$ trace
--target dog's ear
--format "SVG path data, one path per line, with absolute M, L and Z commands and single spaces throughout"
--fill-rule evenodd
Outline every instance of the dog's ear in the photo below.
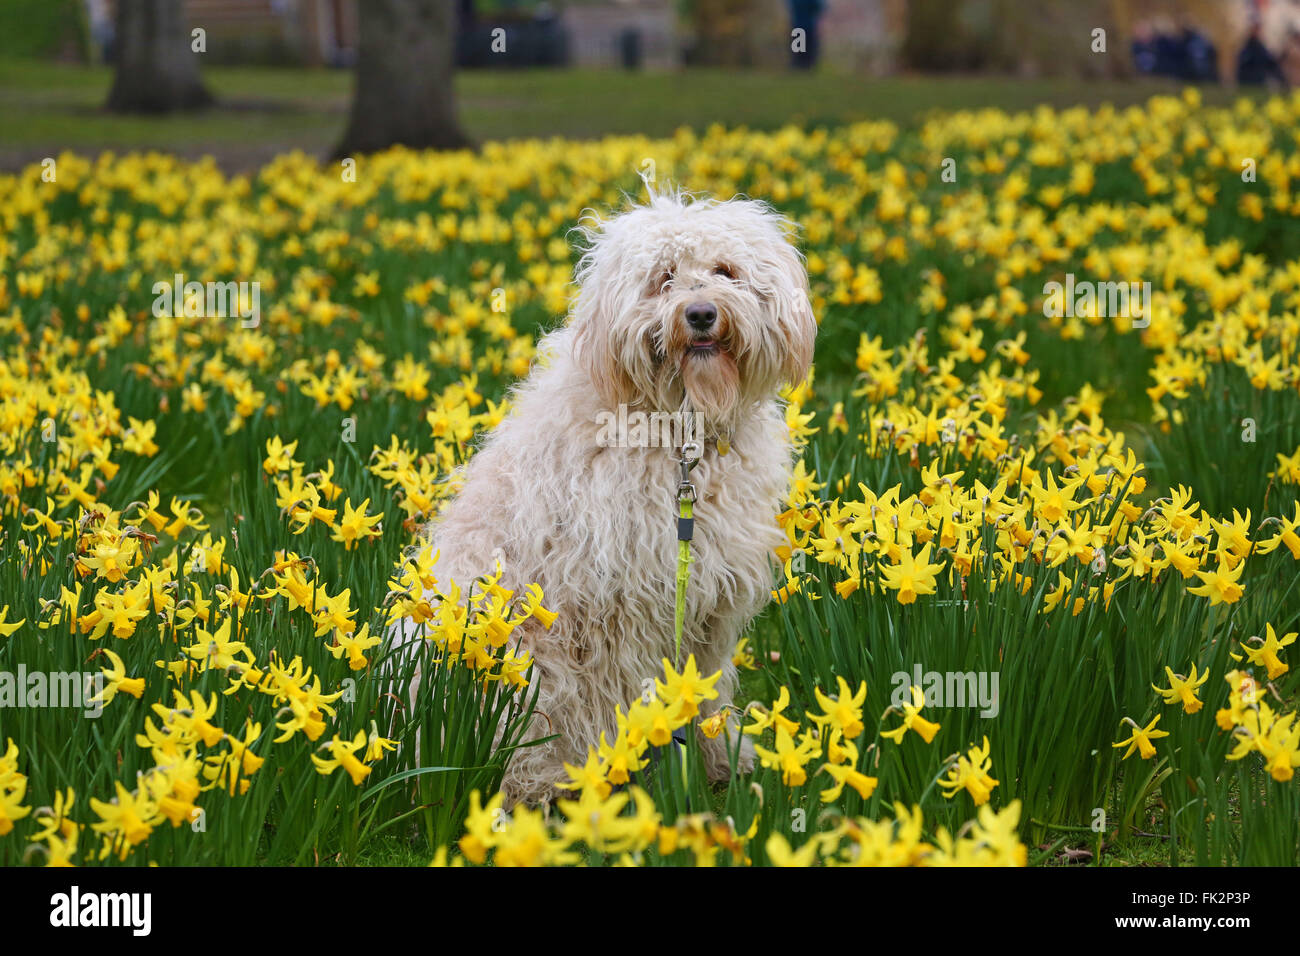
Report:
M 574 349 L 575 359 L 588 376 L 602 405 L 612 409 L 621 404 L 630 404 L 634 396 L 633 382 L 621 364 L 618 351 L 613 342 L 610 330 L 611 321 L 592 315 L 579 321 L 575 315 L 574 330 Z
M 635 297 L 635 290 L 628 281 L 627 270 L 618 268 L 618 255 L 621 245 L 611 233 L 612 221 L 603 221 L 594 214 L 578 229 L 585 247 L 575 273 L 578 294 L 573 306 L 570 323 L 573 334 L 573 354 L 576 364 L 586 373 L 601 404 L 610 409 L 633 402 L 637 393 L 623 350 L 627 345 L 619 334 L 619 324 Z
M 782 379 L 792 386 L 797 386 L 807 375 L 813 359 L 816 335 L 818 328 L 812 308 L 806 269 L 801 255 L 791 242 L 782 238 L 780 246 L 779 261 L 784 280 L 777 289 L 775 294 L 776 326 L 784 345 L 781 367 Z
M 619 301 L 617 284 L 602 282 L 594 265 L 583 270 L 581 288 L 573 311 L 572 322 L 575 360 L 587 375 L 603 406 L 611 409 L 634 402 L 636 391 L 614 332 L 623 303 Z

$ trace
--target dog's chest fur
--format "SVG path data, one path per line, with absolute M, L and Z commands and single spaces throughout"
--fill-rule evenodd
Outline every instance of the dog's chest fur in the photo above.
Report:
M 470 461 L 463 489 L 430 530 L 440 555 L 437 571 L 463 585 L 492 569 L 495 555 L 504 561 L 503 584 L 516 589 L 535 582 L 543 587 L 545 604 L 560 615 L 552 630 L 525 642 L 588 643 L 591 636 L 571 634 L 571 627 L 607 626 L 603 640 L 637 643 L 656 661 L 671 648 L 677 555 L 677 487 L 680 474 L 676 448 L 600 446 L 598 408 L 589 392 L 576 389 L 556 398 L 544 376 L 517 392 L 515 410 Z M 787 489 L 790 461 L 787 431 L 779 406 L 773 401 L 756 405 L 732 435 L 730 452 L 723 457 L 711 441 L 690 477 L 697 491 L 691 574 L 687 595 L 687 629 L 696 641 L 709 641 L 714 620 L 748 620 L 768 602 L 773 581 L 773 550 L 782 540 L 775 518 Z
M 709 616 L 736 611 L 756 613 L 766 601 L 770 590 L 772 550 L 780 540 L 774 518 L 787 482 L 783 463 L 788 453 L 771 442 L 771 431 L 764 428 L 764 410 L 756 410 L 755 419 L 742 427 L 723 456 L 712 441 L 705 444 L 702 458 L 689 475 L 696 492 L 691 573 L 687 596 L 688 620 L 703 625 Z M 607 584 L 606 599 L 641 618 L 671 621 L 678 559 L 678 486 L 680 471 L 677 448 L 610 448 L 597 451 L 589 466 L 601 496 L 588 504 L 605 513 L 575 515 L 573 531 L 585 542 L 606 535 L 609 548 L 595 547 L 598 573 Z

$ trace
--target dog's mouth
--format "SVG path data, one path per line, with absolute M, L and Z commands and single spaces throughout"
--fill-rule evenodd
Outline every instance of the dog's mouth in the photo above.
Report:
M 686 356 L 703 357 L 709 357 L 716 356 L 721 350 L 721 345 L 716 339 L 708 338 L 694 340 L 688 343 L 686 350 Z

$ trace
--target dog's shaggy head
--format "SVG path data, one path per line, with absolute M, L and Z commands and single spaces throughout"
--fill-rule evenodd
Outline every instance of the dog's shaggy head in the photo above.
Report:
M 817 328 L 809 301 L 807 277 L 801 255 L 789 241 L 790 223 L 761 202 L 737 199 L 724 202 L 658 193 L 645 205 L 582 228 L 588 243 L 576 275 L 580 288 L 573 316 L 576 354 L 603 403 L 676 410 L 685 394 L 707 421 L 724 428 L 753 403 L 773 396 L 782 383 L 799 383 L 809 370 Z

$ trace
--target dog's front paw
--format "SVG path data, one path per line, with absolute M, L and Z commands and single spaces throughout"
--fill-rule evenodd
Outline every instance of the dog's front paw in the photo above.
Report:
M 702 740 L 702 747 L 705 759 L 705 765 L 710 781 L 726 781 L 732 776 L 732 754 L 736 757 L 736 772 L 741 775 L 749 775 L 753 770 L 755 755 L 752 740 L 747 736 L 741 735 L 739 742 L 739 750 L 737 754 L 736 732 L 729 730 L 711 740 L 707 738 Z
M 744 775 L 748 775 L 752 773 L 754 768 L 755 758 L 754 746 L 750 737 L 746 735 L 742 735 L 740 742 L 740 749 L 737 761 L 737 769 L 740 774 Z

